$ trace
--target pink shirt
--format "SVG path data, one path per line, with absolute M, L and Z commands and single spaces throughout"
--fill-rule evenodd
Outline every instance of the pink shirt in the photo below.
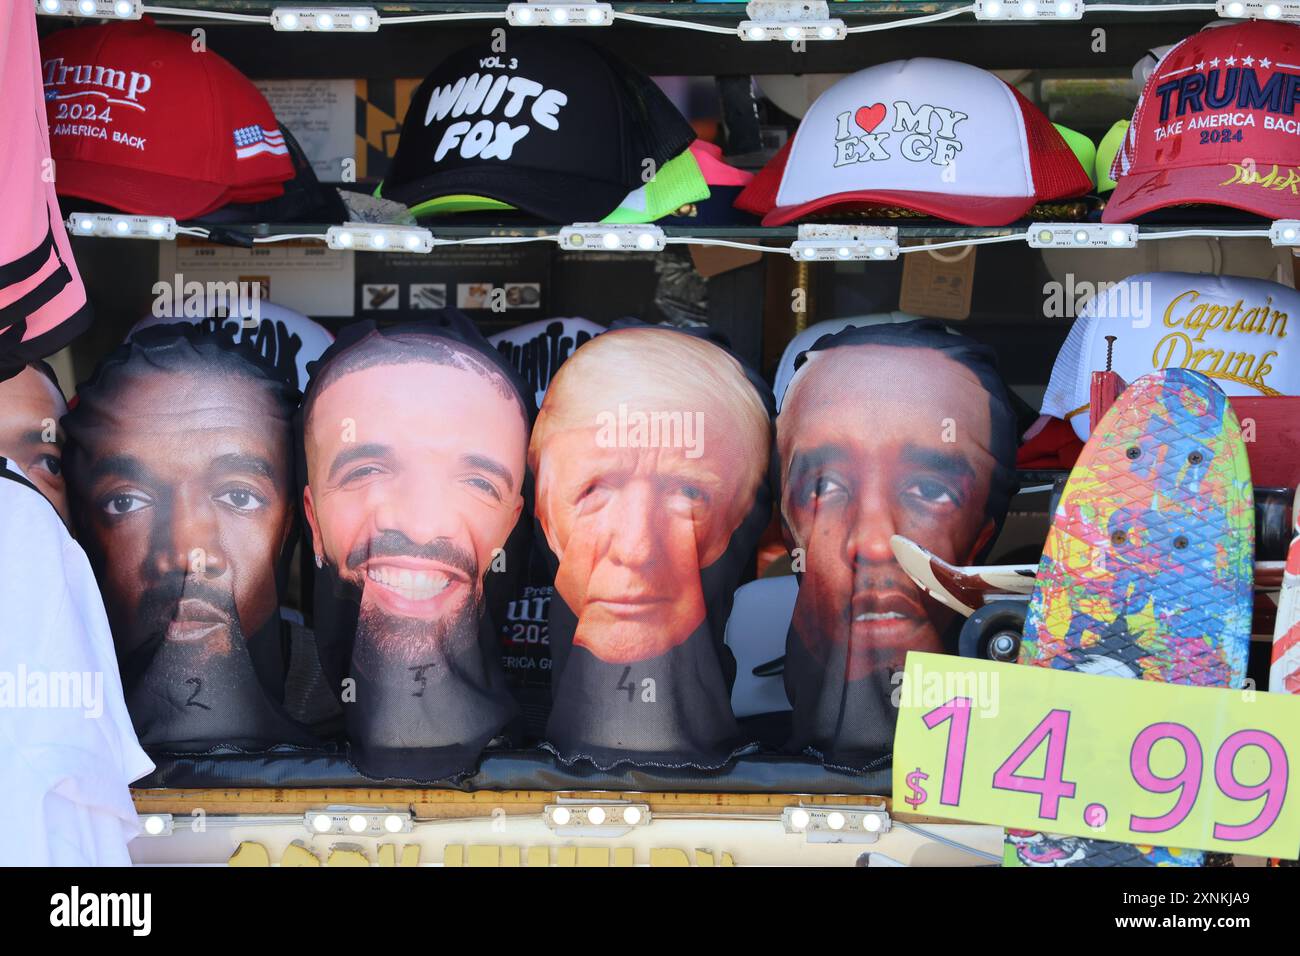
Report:
M 34 6 L 28 3 L 0 3 L 0 88 L 6 92 L 0 100 L 0 128 L 3 132 L 3 147 L 0 151 L 0 208 L 5 212 L 0 225 L 0 359 L 16 356 L 22 359 L 38 359 L 63 347 L 89 323 L 91 312 L 72 254 L 56 200 L 43 94 Z

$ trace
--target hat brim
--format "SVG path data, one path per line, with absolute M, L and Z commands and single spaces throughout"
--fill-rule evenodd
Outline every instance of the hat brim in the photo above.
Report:
M 86 199 L 130 214 L 168 216 L 181 220 L 192 219 L 210 212 L 232 200 L 231 190 L 223 184 L 185 179 L 117 166 L 111 166 L 74 159 L 58 159 L 56 189 L 60 196 Z M 268 184 L 269 198 L 283 191 L 282 183 Z
M 763 216 L 762 226 L 784 225 L 817 211 L 838 206 L 870 206 L 903 208 L 963 225 L 978 226 L 1003 226 L 1023 218 L 1038 201 L 1033 197 L 998 197 L 954 196 L 949 194 L 903 190 L 866 190 L 837 193 L 797 205 L 776 207 Z
M 1222 166 L 1210 167 L 1163 170 L 1143 175 L 1127 175 L 1120 178 L 1102 213 L 1102 221 L 1108 223 L 1123 223 L 1157 210 L 1183 205 L 1198 204 L 1221 206 L 1242 211 L 1271 220 L 1300 218 L 1300 196 L 1269 190 L 1258 185 L 1244 184 L 1226 185 Z M 1267 168 L 1269 164 L 1260 162 L 1256 168 Z
M 508 204 L 537 217 L 556 223 L 599 222 L 617 208 L 632 187 L 624 184 L 599 181 L 569 174 L 506 166 L 465 169 L 435 174 L 397 186 L 381 184 L 381 198 L 403 203 L 414 210 L 439 197 L 473 195 Z

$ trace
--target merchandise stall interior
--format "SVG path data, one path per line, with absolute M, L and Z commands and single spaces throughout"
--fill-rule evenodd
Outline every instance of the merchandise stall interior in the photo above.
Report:
M 1179 102 L 1186 91 L 1148 85 L 1170 45 L 1234 28 L 1214 3 L 861 0 L 857 2 L 399 3 L 288 6 L 264 0 L 95 1 L 91 18 L 72 0 L 36 2 L 58 199 L 95 321 L 48 361 L 75 407 L 68 424 L 69 489 L 97 480 L 98 441 L 138 406 L 144 422 L 172 401 L 131 368 L 183 360 L 139 328 L 183 321 L 248 342 L 307 399 L 282 417 L 296 444 L 286 554 L 273 573 L 281 630 L 273 665 L 253 654 L 243 679 L 262 683 L 291 732 L 206 732 L 160 713 L 133 717 L 156 771 L 134 785 L 136 807 L 168 833 L 189 814 L 318 814 L 317 834 L 393 832 L 385 807 L 422 819 L 544 815 L 552 831 L 590 835 L 601 799 L 661 816 L 719 813 L 744 820 L 833 806 L 868 833 L 872 813 L 888 813 L 914 862 L 926 860 L 925 811 L 894 803 L 890 699 L 898 681 L 854 641 L 889 641 L 916 617 L 930 648 L 1008 661 L 995 614 L 912 584 L 890 557 L 846 571 L 884 595 L 821 611 L 808 575 L 836 580 L 819 556 L 837 548 L 835 483 L 819 478 L 802 520 L 796 463 L 817 436 L 901 434 L 904 453 L 950 426 L 967 472 L 937 464 L 909 483 L 890 518 L 895 555 L 910 537 L 956 566 L 1038 567 L 1054 509 L 1093 421 L 1115 401 L 1095 372 L 1123 379 L 1176 366 L 1206 372 L 1233 398 L 1268 403 L 1300 392 L 1285 326 L 1295 284 L 1297 172 L 1270 155 L 1262 127 L 1207 126 L 1223 192 L 1259 203 L 1172 202 L 1117 215 L 1116 174 L 1151 162 L 1134 110 Z M 454 343 L 490 341 L 467 362 L 505 382 L 525 412 L 522 518 L 465 560 L 480 576 L 484 666 L 385 659 L 384 622 L 459 585 L 456 569 L 429 579 L 383 534 L 354 562 L 344 496 L 371 494 L 316 480 L 341 454 L 312 429 L 335 413 L 372 433 L 510 432 L 458 385 L 434 394 L 406 377 L 414 359 L 364 357 L 412 345 L 432 322 Z M 169 81 L 170 53 L 99 56 L 72 34 L 102 25 L 169 31 L 219 56 L 265 99 L 276 121 L 236 147 L 291 155 L 295 167 L 277 199 L 234 190 L 194 215 L 169 214 L 166 201 L 121 202 L 92 175 L 106 107 L 125 114 Z M 674 395 L 687 415 L 734 416 L 699 432 L 727 457 L 715 490 L 681 492 L 699 527 L 676 553 L 674 515 L 599 517 L 559 500 L 569 472 L 608 449 L 574 445 L 563 402 L 604 409 L 627 447 L 619 383 L 633 396 Z M 611 519 L 657 542 L 699 607 L 685 627 L 666 598 L 600 632 L 592 595 L 603 569 L 629 567 L 578 536 Z M 218 88 L 178 77 L 135 149 L 154 176 L 185 177 L 225 144 Z M 1253 446 L 1256 567 L 1285 560 L 1300 459 L 1291 417 L 1264 403 L 1250 414 L 1275 425 Z M 144 560 L 115 529 L 163 500 L 117 489 L 104 499 L 114 521 L 74 520 L 103 588 Z M 577 218 L 607 186 L 609 161 L 644 170 L 631 214 Z M 970 865 L 1002 859 L 1001 834 L 951 826 L 946 861 Z M 1257 600 L 1245 676 L 1268 687 L 1275 601 Z M 119 618 L 148 611 L 149 590 L 136 604 L 107 602 L 126 683 L 162 679 L 118 633 Z M 386 371 L 388 396 L 339 406 L 340 385 L 367 376 L 367 360 Z M 1220 341 L 1195 302 L 1237 303 L 1238 337 Z M 470 710 L 448 717 L 408 682 L 460 677 L 446 693 Z M 1268 106 L 1265 74 L 1232 73 L 1249 112 Z M 662 145 L 681 133 L 672 156 L 691 156 L 692 184 L 670 180 Z M 475 164 L 514 147 L 513 181 L 480 175 Z M 749 482 L 746 428 L 754 415 L 770 429 Z M 453 500 L 461 485 L 412 498 L 404 518 Z M 888 475 L 885 444 L 867 445 L 860 473 Z M 407 697 L 381 704 L 388 668 L 403 668 Z M 898 165 L 895 183 L 861 185 L 875 162 Z M 661 354 L 647 324 L 688 332 Z M 526 151 L 548 131 L 569 135 L 546 156 Z M 700 517 L 704 495 L 730 523 L 719 532 Z M 1257 27 L 1300 31 L 1237 3 Z M 822 632 L 830 652 L 796 636 L 799 621 Z M 457 726 L 454 741 L 421 735 L 438 720 Z M 1294 102 L 1274 135 L 1295 142 Z M 218 365 L 215 347 L 196 339 L 184 348 Z M 825 728 L 847 721 L 881 725 L 857 735 Z M 340 598 L 359 567 L 360 607 Z M 457 569 L 460 551 L 418 551 Z M 517 58 L 539 80 L 506 81 Z M 1185 121 L 1218 94 L 1216 75 Z M 260 423 L 279 416 L 243 396 Z M 489 710 L 513 709 L 510 734 Z M 435 631 L 400 631 L 417 644 Z

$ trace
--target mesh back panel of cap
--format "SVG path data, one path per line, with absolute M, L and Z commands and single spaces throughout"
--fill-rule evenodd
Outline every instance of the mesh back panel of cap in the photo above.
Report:
M 758 215 L 765 215 L 775 207 L 776 199 L 794 140 L 793 134 L 775 155 L 754 177 L 737 198 L 734 204 L 736 208 Z
M 1066 198 L 1085 194 L 1093 188 L 1091 178 L 1083 169 L 1074 153 L 1057 130 L 1036 106 L 1015 88 L 1009 85 L 1022 112 L 1029 152 L 1035 199 L 1040 201 Z

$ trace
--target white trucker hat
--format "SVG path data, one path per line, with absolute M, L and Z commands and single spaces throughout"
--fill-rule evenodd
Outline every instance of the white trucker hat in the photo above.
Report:
M 1111 368 L 1129 383 L 1156 370 L 1178 366 L 1201 372 L 1215 380 L 1226 394 L 1252 396 L 1300 395 L 1300 334 L 1288 327 L 1293 315 L 1300 323 L 1300 293 L 1288 286 L 1262 279 L 1170 272 L 1134 274 L 1097 292 L 1083 307 L 1057 357 L 1043 401 L 1041 413 L 1069 421 L 1080 438 L 1086 440 L 1090 432 L 1089 407 L 1091 373 L 1107 369 L 1108 335 L 1115 335 Z
M 736 207 L 763 216 L 763 225 L 781 225 L 831 206 L 841 212 L 883 207 L 902 208 L 960 223 L 987 226 L 1003 225 L 1021 218 L 1037 203 L 1084 195 L 1092 188 L 1091 179 L 1063 138 L 1038 108 L 995 74 L 967 64 L 932 58 L 917 58 L 876 65 L 846 77 L 817 97 L 792 138 L 738 197 Z

